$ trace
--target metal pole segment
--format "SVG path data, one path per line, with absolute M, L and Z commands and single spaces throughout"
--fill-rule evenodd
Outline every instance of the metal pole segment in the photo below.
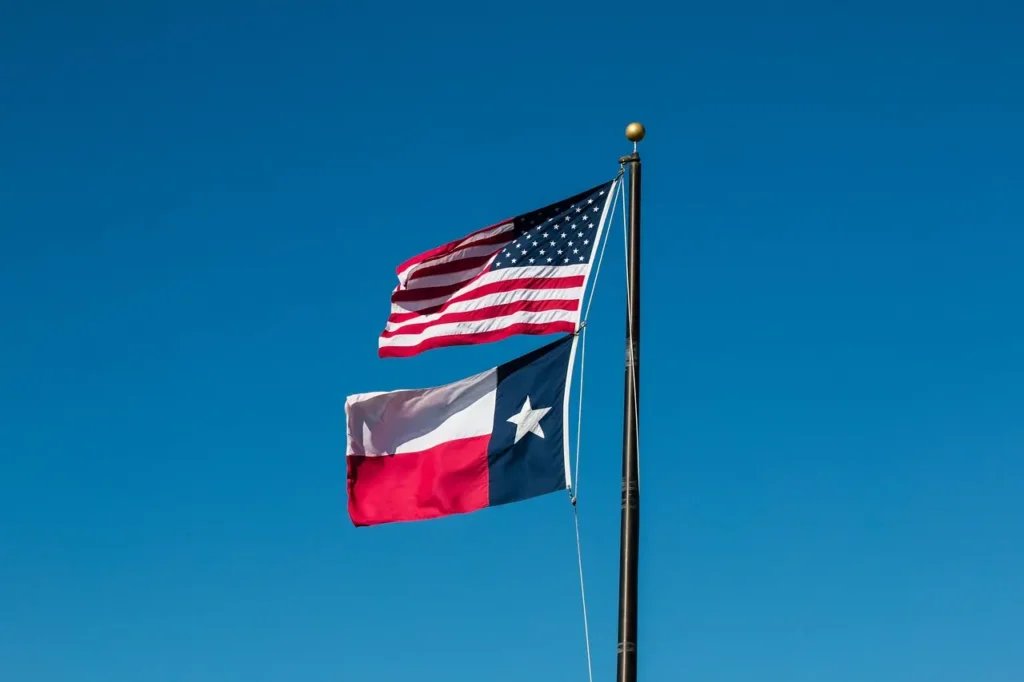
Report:
M 621 518 L 620 537 L 620 560 L 617 682 L 637 682 L 637 599 L 640 515 L 639 475 L 638 470 L 640 323 L 640 229 L 641 161 L 634 145 L 634 153 L 619 160 L 621 164 L 629 166 L 629 226 L 627 260 L 628 287 L 627 328 L 625 372 Z M 645 135 L 644 127 L 634 122 L 627 129 L 627 138 L 636 145 Z

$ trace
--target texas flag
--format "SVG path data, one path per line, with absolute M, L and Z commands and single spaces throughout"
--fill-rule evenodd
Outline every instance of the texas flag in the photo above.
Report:
M 346 399 L 348 504 L 351 521 L 357 526 L 431 519 L 524 500 L 568 488 L 568 387 L 578 338 L 571 334 L 519 358 L 458 382 L 431 388 L 357 394 Z

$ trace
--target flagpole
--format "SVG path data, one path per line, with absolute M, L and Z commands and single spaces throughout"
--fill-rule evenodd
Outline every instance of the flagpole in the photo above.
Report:
M 627 257 L 627 348 L 625 366 L 624 412 L 620 538 L 619 619 L 618 629 L 617 682 L 637 682 L 637 597 L 640 515 L 638 448 L 639 414 L 640 273 L 640 228 L 641 162 L 636 146 L 645 136 L 645 126 L 635 122 L 626 127 L 626 138 L 635 144 L 633 153 L 620 159 L 620 164 L 629 166 L 629 227 Z

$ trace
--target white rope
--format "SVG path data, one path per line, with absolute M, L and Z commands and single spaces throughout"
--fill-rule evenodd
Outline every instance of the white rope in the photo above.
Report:
M 625 199 L 622 212 L 623 220 L 624 252 L 626 281 L 626 292 L 628 323 L 629 358 L 631 366 L 635 366 L 636 360 L 633 354 L 636 344 L 632 335 L 633 325 L 633 314 L 629 275 L 629 238 Z M 636 431 L 637 451 L 637 484 L 639 489 L 640 481 L 640 458 L 639 427 Z M 638 370 L 629 372 L 634 396 L 638 396 L 636 381 Z M 639 426 L 638 401 L 634 401 L 634 412 L 635 424 Z
M 579 407 L 577 421 L 575 480 L 572 487 L 570 499 L 572 504 L 575 527 L 583 616 L 589 682 L 593 682 L 592 661 L 588 619 L 586 601 L 582 554 L 577 500 L 578 490 L 579 465 L 582 413 L 583 381 L 585 365 L 586 333 L 586 326 L 583 325 L 580 334 L 580 388 Z
M 578 496 L 578 487 L 580 464 L 580 453 L 581 449 L 580 445 L 582 434 L 582 425 L 583 397 L 586 342 L 586 335 L 587 327 L 583 326 L 580 333 L 580 359 L 579 392 L 577 423 L 576 445 L 574 472 L 574 480 L 572 484 L 572 498 L 575 507 L 575 502 Z
M 585 362 L 587 321 L 600 275 L 604 255 L 609 239 L 605 236 L 601 247 L 590 293 L 580 327 L 580 358 L 579 391 L 574 477 L 570 497 L 573 509 L 581 592 L 588 674 L 588 682 L 593 682 L 592 658 L 585 590 L 578 507 L 578 486 L 579 478 L 583 412 L 583 394 L 585 371 Z M 619 199 L 622 195 L 622 186 L 619 182 L 618 190 L 612 198 L 608 211 L 609 218 L 614 215 Z
M 578 560 L 584 625 L 586 647 L 588 674 L 588 678 L 589 682 L 593 682 L 593 678 L 591 649 L 587 611 L 581 547 L 578 510 L 574 502 L 573 508 L 576 536 Z
M 578 495 L 579 467 L 580 459 L 582 428 L 583 398 L 586 339 L 586 327 L 590 309 L 599 279 L 605 251 L 608 241 L 606 235 L 602 243 L 594 276 L 593 283 L 582 320 L 581 327 L 580 351 L 579 399 L 578 406 L 575 463 L 574 479 L 572 487 L 572 493 L 574 501 Z M 621 193 L 621 183 L 620 183 L 609 207 L 609 216 L 613 216 Z
M 605 251 L 608 241 L 607 235 L 604 236 L 594 275 L 594 283 L 591 289 L 586 308 L 583 317 L 582 325 L 585 325 L 589 315 L 590 308 L 593 302 L 594 296 L 599 279 Z M 616 193 L 612 198 L 612 202 L 608 210 L 608 214 L 609 218 L 614 215 L 620 196 L 622 196 L 622 183 L 619 182 Z

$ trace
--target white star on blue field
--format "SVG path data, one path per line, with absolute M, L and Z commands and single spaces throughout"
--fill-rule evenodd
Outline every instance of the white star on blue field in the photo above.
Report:
M 492 270 L 530 265 L 559 265 L 582 264 L 589 262 L 595 247 L 606 190 L 602 189 L 546 219 L 536 218 L 530 223 L 531 227 L 501 251 L 492 266 Z

